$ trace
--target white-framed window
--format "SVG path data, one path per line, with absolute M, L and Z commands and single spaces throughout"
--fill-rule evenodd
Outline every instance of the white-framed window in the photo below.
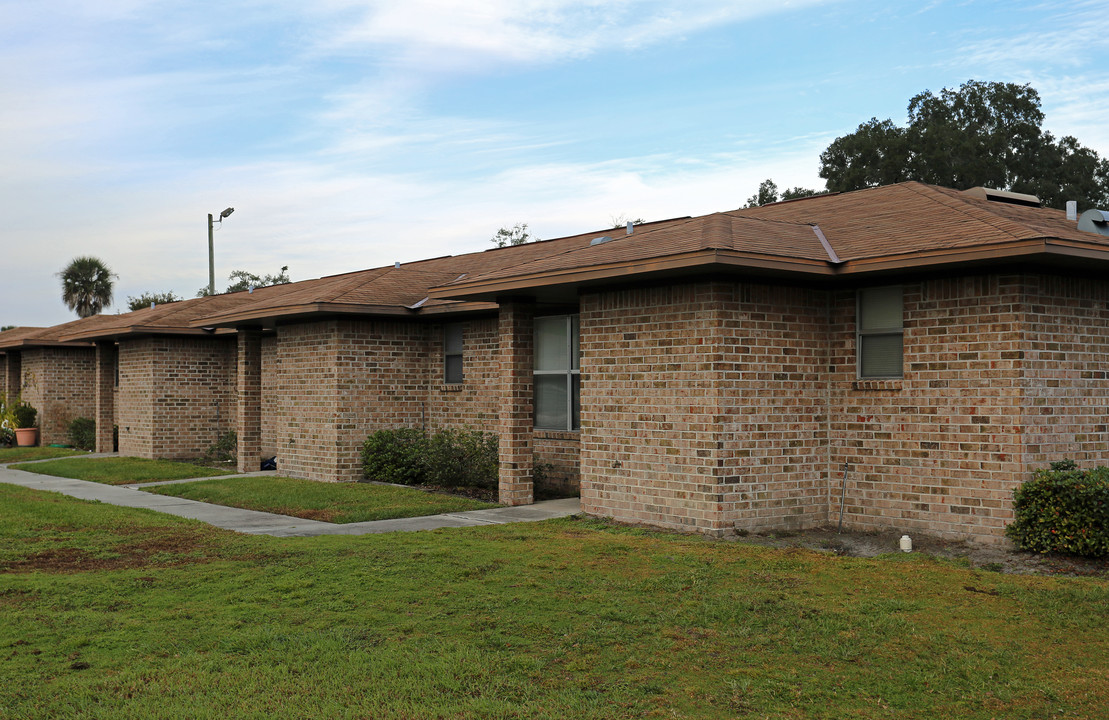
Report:
M 444 326 L 443 339 L 444 352 L 443 356 L 444 372 L 444 383 L 449 384 L 461 384 L 464 378 L 463 353 L 463 323 L 451 323 Z
M 534 428 L 539 429 L 570 431 L 580 429 L 580 419 L 579 315 L 559 315 L 535 317 L 534 406 Z
M 859 378 L 901 378 L 903 374 L 903 288 L 899 285 L 861 289 L 857 291 L 857 374 Z

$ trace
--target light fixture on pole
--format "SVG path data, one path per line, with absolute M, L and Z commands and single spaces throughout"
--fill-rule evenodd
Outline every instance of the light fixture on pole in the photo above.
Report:
M 215 295 L 214 250 L 213 232 L 214 230 L 213 226 L 214 220 L 213 215 L 208 213 L 208 235 L 209 257 L 209 295 Z M 222 226 L 222 221 L 234 212 L 234 207 L 229 207 L 220 213 L 218 221 Z

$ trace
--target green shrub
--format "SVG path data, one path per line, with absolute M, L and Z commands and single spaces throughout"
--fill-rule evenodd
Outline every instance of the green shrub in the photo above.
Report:
M 34 427 L 37 416 L 37 409 L 27 403 L 21 402 L 13 406 L 11 412 L 14 417 L 16 428 L 30 428 Z
M 1015 521 L 1006 528 L 1006 535 L 1023 549 L 1039 552 L 1061 552 L 1091 557 L 1109 556 L 1109 468 L 1099 466 L 1091 470 L 1081 471 L 1073 461 L 1066 460 L 1052 464 L 1051 468 L 1034 471 L 1033 479 L 1022 484 L 1014 493 Z
M 70 444 L 78 449 L 90 451 L 95 449 L 96 439 L 96 425 L 94 420 L 87 418 L 79 417 L 70 422 L 67 429 L 67 436 Z
M 362 454 L 363 471 L 366 479 L 409 485 L 426 483 L 450 487 L 496 487 L 498 479 L 498 440 L 496 434 L 470 429 L 443 429 L 430 434 L 418 429 L 402 428 L 376 431 L 364 443 Z
M 362 464 L 365 477 L 376 481 L 408 485 L 418 484 L 424 481 L 426 473 L 425 462 L 429 441 L 427 435 L 423 430 L 410 428 L 378 430 L 367 438 L 362 448 Z
M 207 462 L 234 462 L 237 458 L 237 431 L 231 430 L 220 435 L 216 441 L 207 450 L 203 459 Z
M 496 488 L 498 481 L 498 439 L 495 434 L 467 428 L 463 429 L 445 429 L 437 431 L 431 436 L 426 460 L 427 482 L 435 485 L 490 488 Z

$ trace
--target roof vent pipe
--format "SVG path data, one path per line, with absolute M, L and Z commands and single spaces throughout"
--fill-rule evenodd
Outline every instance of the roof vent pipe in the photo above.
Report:
M 989 201 L 1035 207 L 1041 207 L 1041 202 L 1039 198 L 1034 195 L 994 189 L 979 186 L 962 191 L 964 194 L 977 199 Z
M 1068 221 L 1075 221 L 1078 219 L 1077 206 L 1077 201 L 1066 201 L 1066 217 Z
M 1109 237 L 1109 211 L 1093 209 L 1091 209 L 1082 213 L 1078 220 L 1077 230 L 1090 232 Z
M 634 221 L 628 221 L 626 227 L 626 235 L 632 235 L 634 230 Z
M 394 264 L 394 268 L 397 269 L 399 269 L 401 265 L 402 264 L 398 261 L 397 260 Z

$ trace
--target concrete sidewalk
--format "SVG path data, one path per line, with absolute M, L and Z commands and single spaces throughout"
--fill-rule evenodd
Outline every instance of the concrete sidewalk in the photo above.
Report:
M 228 507 L 140 491 L 136 486 L 118 486 L 30 473 L 0 465 L 0 482 L 40 490 L 56 492 L 76 498 L 127 507 L 142 508 L 202 521 L 218 527 L 244 533 L 277 536 L 356 535 L 392 532 L 426 530 L 447 527 L 463 527 L 537 521 L 576 514 L 581 510 L 578 498 L 544 501 L 530 505 L 479 510 L 428 516 L 343 524 L 335 524 L 257 511 Z M 275 475 L 272 471 L 249 475 Z

